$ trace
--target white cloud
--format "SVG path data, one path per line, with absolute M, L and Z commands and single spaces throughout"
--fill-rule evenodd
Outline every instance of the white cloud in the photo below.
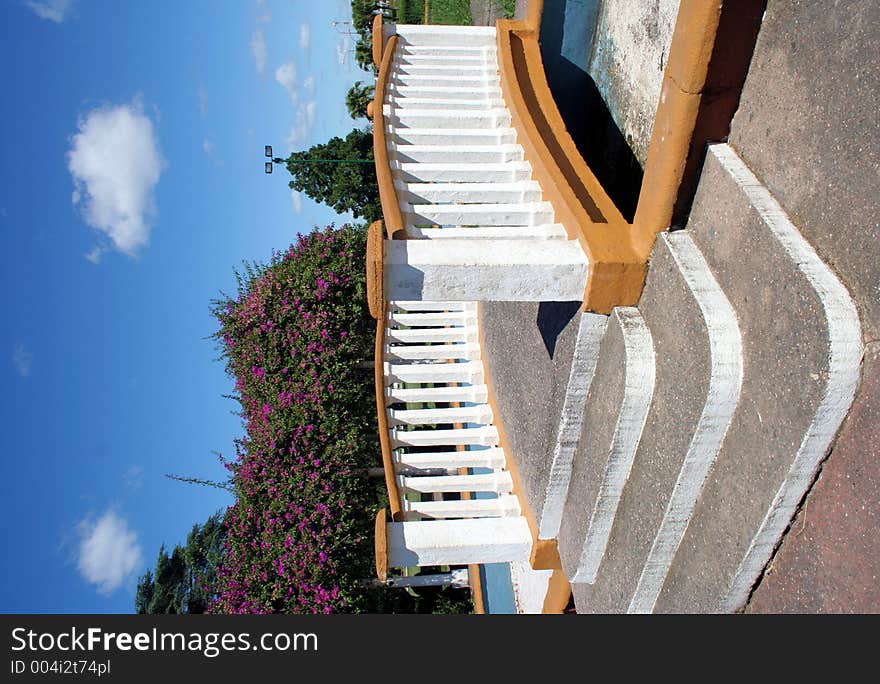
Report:
M 260 74 L 264 74 L 268 59 L 268 52 L 263 32 L 260 28 L 256 28 L 253 33 L 250 43 L 250 47 L 254 58 L 257 71 Z
M 296 214 L 301 214 L 303 206 L 302 201 L 302 197 L 301 193 L 295 190 L 291 190 L 290 193 L 293 210 Z
M 202 140 L 202 148 L 205 153 L 209 156 L 211 156 L 214 150 L 214 143 L 210 139 L 206 138 Z
M 78 550 L 78 569 L 82 577 L 88 582 L 96 586 L 98 593 L 109 594 L 119 588 L 143 562 L 143 555 L 135 532 L 131 530 L 126 520 L 111 510 L 108 510 L 96 520 L 87 517 L 76 526 L 80 538 Z
M 129 488 L 133 490 L 139 490 L 143 483 L 143 468 L 137 465 L 133 465 L 123 472 L 122 477 L 124 484 Z
M 303 81 L 302 86 L 303 89 L 309 97 L 314 96 L 316 84 L 314 76 L 310 75 Z
M 163 162 L 152 122 L 143 112 L 140 104 L 137 100 L 131 104 L 102 107 L 93 110 L 78 122 L 79 132 L 72 137 L 72 146 L 68 153 L 68 167 L 74 182 L 73 203 L 78 204 L 84 200 L 83 215 L 87 225 L 107 234 L 119 251 L 133 256 L 149 242 L 151 223 L 155 213 L 154 189 L 159 180 Z
M 25 0 L 25 5 L 41 18 L 60 24 L 64 21 L 68 12 L 71 8 L 73 4 L 73 0 Z
M 292 61 L 288 61 L 277 68 L 275 72 L 275 79 L 286 91 L 290 99 L 292 104 L 296 104 L 298 98 L 298 94 L 296 88 L 296 66 Z
M 100 245 L 96 245 L 88 252 L 83 257 L 95 265 L 99 264 L 103 256 L 106 251 L 106 249 Z
M 299 43 L 302 50 L 308 51 L 310 44 L 310 25 L 305 22 L 300 25 L 299 39 Z
M 267 24 L 271 22 L 271 14 L 269 9 L 266 5 L 265 0 L 257 0 L 256 13 L 255 19 L 257 23 Z
M 307 102 L 301 103 L 297 108 L 295 121 L 292 124 L 288 136 L 285 141 L 289 149 L 293 149 L 304 143 L 316 122 L 317 116 L 317 102 L 311 99 Z
M 201 118 L 203 119 L 207 118 L 207 114 L 208 96 L 207 91 L 203 83 L 200 83 L 197 91 L 198 105 Z
M 339 36 L 336 45 L 336 51 L 337 61 L 339 65 L 345 65 L 348 61 L 349 53 L 351 49 L 351 41 L 348 34 L 343 34 Z
M 316 111 L 317 103 L 313 100 L 308 101 L 310 102 L 305 103 L 304 108 L 306 121 L 308 128 L 313 127 L 316 121 Z
M 17 342 L 14 346 L 13 350 L 12 361 L 14 367 L 18 375 L 23 378 L 27 378 L 31 372 L 34 357 L 32 352 L 21 342 Z

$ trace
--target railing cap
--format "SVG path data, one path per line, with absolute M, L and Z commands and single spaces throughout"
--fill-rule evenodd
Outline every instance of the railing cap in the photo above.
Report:
M 384 272 L 384 229 L 383 224 L 381 220 L 373 222 L 369 227 L 367 239 L 366 254 L 366 273 L 368 306 L 371 314 L 377 320 L 384 318 L 384 284 L 383 280 Z
M 382 509 L 377 512 L 375 520 L 375 564 L 377 577 L 380 581 L 385 582 L 387 578 L 387 565 L 388 561 L 387 554 L 387 533 L 386 510 Z

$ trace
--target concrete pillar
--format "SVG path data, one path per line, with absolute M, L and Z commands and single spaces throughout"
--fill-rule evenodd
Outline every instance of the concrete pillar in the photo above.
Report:
M 384 295 L 386 299 L 462 300 L 483 301 L 581 301 L 585 292 L 588 265 L 584 254 L 577 242 L 566 240 L 507 240 L 503 242 L 477 239 L 450 239 L 446 240 L 386 240 L 384 244 Z
M 391 567 L 446 565 L 465 565 L 475 563 L 488 563 L 522 561 L 528 561 L 532 541 L 527 522 L 522 515 L 504 518 L 486 518 L 451 520 L 408 521 L 387 523 L 387 564 Z M 455 503 L 451 502 L 427 502 L 432 503 Z

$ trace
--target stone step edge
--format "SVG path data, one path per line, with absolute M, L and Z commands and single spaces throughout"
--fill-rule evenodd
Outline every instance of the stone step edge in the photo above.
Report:
M 728 144 L 715 144 L 708 147 L 708 154 L 712 154 L 736 183 L 818 295 L 822 303 L 827 322 L 829 342 L 828 378 L 823 396 L 810 426 L 804 436 L 789 470 L 736 572 L 721 606 L 722 611 L 731 612 L 744 605 L 752 588 L 765 567 L 832 444 L 839 428 L 848 413 L 858 387 L 863 350 L 862 332 L 857 309 L 847 289 L 791 221 L 784 209 L 768 190 L 756 177 Z
M 608 316 L 599 314 L 583 313 L 579 322 L 573 357 L 556 436 L 544 501 L 538 520 L 538 539 L 552 540 L 558 536 L 572 472 L 572 465 L 582 426 L 587 399 L 596 367 L 601 340 L 606 330 Z
M 624 390 L 606 465 L 588 525 L 576 571 L 572 582 L 594 583 L 606 551 L 612 527 L 617 514 L 622 493 L 631 471 L 653 397 L 656 377 L 655 355 L 652 334 L 637 308 L 616 308 L 613 313 L 622 332 L 625 356 L 625 373 Z
M 710 357 L 710 377 L 705 404 L 682 464 L 661 522 L 642 570 L 627 611 L 631 613 L 648 613 L 652 612 L 669 570 L 727 430 L 740 396 L 743 374 L 742 340 L 735 312 L 711 272 L 701 252 L 685 232 L 660 233 L 659 239 L 663 241 L 678 266 L 702 313 L 708 334 Z

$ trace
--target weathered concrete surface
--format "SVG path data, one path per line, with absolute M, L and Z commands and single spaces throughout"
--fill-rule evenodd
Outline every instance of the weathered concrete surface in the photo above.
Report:
M 680 0 L 658 0 L 654 2 L 634 2 L 630 0 L 602 0 L 595 32 L 595 39 L 589 64 L 589 72 L 597 84 L 614 118 L 640 163 L 645 163 L 665 67 Z
M 622 492 L 616 518 L 609 537 L 606 551 L 595 584 L 573 584 L 575 603 L 578 613 L 606 613 L 627 612 L 644 564 L 661 523 L 684 458 L 705 404 L 710 381 L 711 364 L 708 333 L 703 315 L 669 248 L 663 240 L 658 240 L 654 247 L 644 293 L 638 307 L 652 334 L 656 359 L 656 376 L 654 394 L 629 478 Z M 570 497 L 578 495 L 572 490 Z
M 558 547 L 563 569 L 569 579 L 574 578 L 579 566 L 586 534 L 595 505 L 624 395 L 626 372 L 626 355 L 622 330 L 616 318 L 612 315 L 601 343 L 598 361 L 586 404 L 581 436 L 573 463 L 571 480 L 558 540 Z
M 747 613 L 880 613 L 880 451 L 880 344 L 874 343 L 867 348 L 864 360 L 862 386 L 837 442 L 820 475 L 747 606 Z
M 731 581 L 792 462 L 819 403 L 827 380 L 829 338 L 822 302 L 738 186 L 709 153 L 687 230 L 697 244 L 737 315 L 743 340 L 744 374 L 741 395 L 726 436 L 656 605 L 659 612 L 718 612 Z
M 877 135 L 877 94 L 880 90 L 880 71 L 876 63 L 877 29 L 880 24 L 880 4 L 873 0 L 852 0 L 832 5 L 808 0 L 769 1 L 730 138 L 731 144 L 791 215 L 793 221 L 826 261 L 836 270 L 855 297 L 867 339 L 880 338 L 880 202 L 880 139 Z
M 483 353 L 494 390 L 501 423 L 507 436 L 530 507 L 536 513 L 541 510 L 545 497 L 556 434 L 572 360 L 580 315 L 578 302 L 529 303 L 515 302 L 485 302 L 480 305 L 480 321 L 484 344 Z

